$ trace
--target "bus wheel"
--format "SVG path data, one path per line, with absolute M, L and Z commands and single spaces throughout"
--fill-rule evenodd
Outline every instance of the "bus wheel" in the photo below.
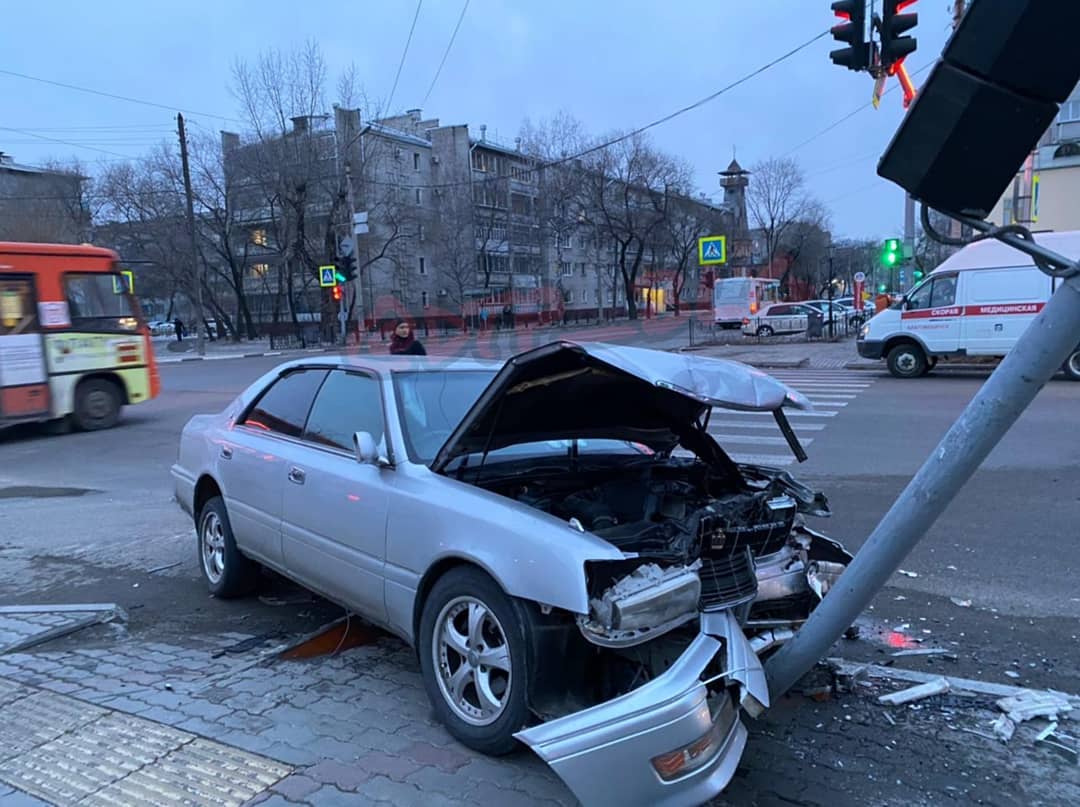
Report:
M 111 428 L 118 422 L 122 403 L 120 393 L 115 383 L 104 379 L 94 378 L 80 383 L 76 390 L 74 412 L 73 416 L 76 424 L 81 430 L 90 431 Z

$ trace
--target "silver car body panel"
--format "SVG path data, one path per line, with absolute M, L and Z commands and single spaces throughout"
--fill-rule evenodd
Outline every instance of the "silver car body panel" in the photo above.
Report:
M 514 735 L 539 755 L 560 777 L 583 805 L 689 805 L 703 803 L 721 791 L 733 776 L 746 743 L 747 733 L 735 709 L 722 710 L 724 740 L 712 760 L 692 773 L 672 781 L 662 780 L 649 761 L 654 757 L 693 743 L 708 732 L 713 724 L 706 685 L 700 679 L 723 646 L 721 639 L 701 633 L 665 673 L 627 694 L 570 715 L 525 730 Z

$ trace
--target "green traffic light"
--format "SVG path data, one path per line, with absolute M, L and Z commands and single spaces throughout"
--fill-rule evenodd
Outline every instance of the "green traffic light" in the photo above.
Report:
M 345 282 L 346 280 L 345 276 L 339 272 L 335 272 L 335 277 L 338 283 L 341 284 Z
M 891 267 L 896 265 L 898 263 L 899 257 L 895 252 L 886 252 L 883 256 L 883 263 L 887 266 Z

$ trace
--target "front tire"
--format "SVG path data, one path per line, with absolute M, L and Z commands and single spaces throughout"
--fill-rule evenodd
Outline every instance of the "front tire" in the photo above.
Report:
M 888 370 L 894 377 L 907 379 L 920 377 L 928 371 L 928 363 L 926 355 L 922 348 L 912 343 L 904 343 L 893 348 L 889 353 L 887 359 Z
M 257 565 L 240 552 L 235 541 L 223 499 L 218 495 L 207 501 L 199 515 L 197 532 L 200 567 L 212 596 L 224 599 L 236 598 L 249 594 L 255 587 L 257 579 Z
M 774 332 L 771 326 L 763 325 L 758 327 L 756 334 L 759 337 L 769 337 L 773 336 Z
M 1069 357 L 1063 365 L 1063 370 L 1068 378 L 1075 381 L 1080 381 L 1080 349 L 1076 349 Z
M 509 753 L 518 745 L 513 735 L 527 725 L 528 665 L 524 622 L 520 609 L 486 573 L 471 567 L 457 567 L 436 582 L 424 604 L 417 638 L 422 676 L 427 693 L 437 715 L 452 735 L 466 746 L 485 754 L 498 755 Z
M 76 389 L 73 418 L 79 430 L 90 431 L 112 428 L 118 422 L 122 404 L 121 392 L 114 382 L 100 378 L 91 378 L 80 383 Z

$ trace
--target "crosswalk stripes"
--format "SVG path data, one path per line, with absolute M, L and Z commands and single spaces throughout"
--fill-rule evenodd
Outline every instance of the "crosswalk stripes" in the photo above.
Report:
M 784 409 L 804 448 L 808 448 L 819 434 L 826 429 L 833 419 L 872 385 L 876 379 L 841 370 L 804 369 L 776 371 L 769 374 L 807 396 L 814 408 L 810 410 Z M 792 464 L 795 460 L 786 441 L 780 433 L 771 413 L 765 412 L 745 412 L 714 408 L 708 427 L 709 432 L 736 462 L 761 465 L 784 466 Z

